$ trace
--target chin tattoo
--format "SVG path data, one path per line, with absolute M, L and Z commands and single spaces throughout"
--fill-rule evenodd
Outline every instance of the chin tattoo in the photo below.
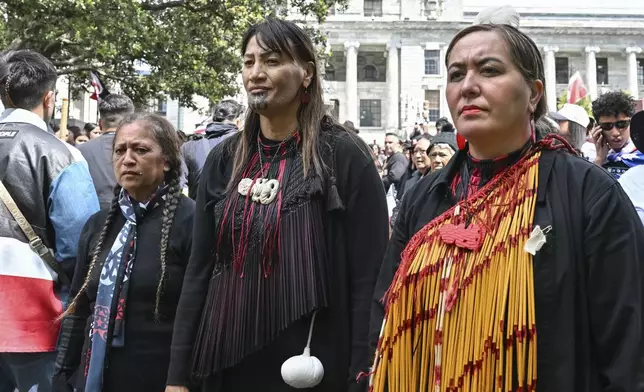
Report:
M 261 110 L 265 110 L 267 107 L 267 100 L 266 95 L 262 94 L 253 94 L 248 97 L 248 104 L 251 109 L 255 111 Z

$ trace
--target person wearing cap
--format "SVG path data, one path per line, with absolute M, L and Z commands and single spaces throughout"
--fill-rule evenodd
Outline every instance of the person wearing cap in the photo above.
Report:
M 434 137 L 430 146 L 429 146 L 427 155 L 429 157 L 431 173 L 442 168 L 447 164 L 458 149 L 456 141 L 456 134 L 449 132 L 441 133 Z
M 347 120 L 347 121 L 344 122 L 343 125 L 347 130 L 356 134 L 359 134 L 359 129 L 357 129 L 352 121 Z
M 587 132 L 587 127 L 590 121 L 590 119 L 585 109 L 578 105 L 566 103 L 559 111 L 550 113 L 550 117 L 551 117 L 558 122 L 560 133 L 576 150 L 580 151 L 584 143 Z
M 638 165 L 627 171 L 619 179 L 620 184 L 630 199 L 643 223 L 644 223 L 644 165 Z M 644 150 L 644 112 L 638 112 L 631 119 L 630 131 L 632 140 L 638 150 L 640 151 Z
M 616 91 L 603 94 L 592 104 L 593 115 L 597 122 L 597 126 L 592 130 L 592 135 L 595 142 L 596 152 L 595 164 L 601 166 L 618 179 L 628 170 L 633 167 L 644 164 L 644 155 L 636 147 L 631 139 L 630 126 L 631 118 L 635 113 L 635 101 L 633 97 L 621 91 Z

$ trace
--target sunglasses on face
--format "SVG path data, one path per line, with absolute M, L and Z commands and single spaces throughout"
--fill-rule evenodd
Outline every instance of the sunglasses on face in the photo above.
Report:
M 624 130 L 629 127 L 630 123 L 630 119 L 627 120 L 622 120 L 614 122 L 603 122 L 598 124 L 599 128 L 600 126 L 603 131 L 609 131 L 613 129 L 615 127 L 619 130 Z

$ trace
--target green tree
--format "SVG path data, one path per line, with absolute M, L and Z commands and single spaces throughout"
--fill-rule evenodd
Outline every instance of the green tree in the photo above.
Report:
M 586 95 L 585 97 L 576 103 L 576 105 L 580 106 L 586 110 L 587 114 L 591 117 L 593 117 L 592 108 L 592 101 L 589 95 Z M 568 99 L 568 95 L 567 91 L 563 91 L 558 97 L 557 104 L 557 110 L 561 109 Z
M 192 98 L 195 94 L 207 97 L 214 101 L 238 90 L 235 78 L 241 68 L 239 49 L 242 35 L 248 26 L 267 16 L 284 16 L 287 0 L 0 0 L 0 44 L 7 49 L 32 49 L 40 52 L 52 60 L 61 75 L 73 75 L 75 93 L 89 87 L 88 75 L 90 70 L 97 70 L 108 85 L 117 82 L 125 92 L 140 104 L 162 92 L 186 105 L 193 105 Z M 315 27 L 325 20 L 328 9 L 336 0 L 296 0 L 289 3 L 298 13 L 299 22 L 313 32 L 317 43 L 325 38 Z M 147 76 L 136 75 L 135 68 L 141 64 L 148 65 L 152 73 Z

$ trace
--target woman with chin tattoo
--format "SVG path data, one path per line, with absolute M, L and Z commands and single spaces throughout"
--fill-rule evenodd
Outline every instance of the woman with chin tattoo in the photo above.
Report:
M 242 41 L 243 79 L 250 109 L 243 131 L 218 145 L 208 157 L 198 189 L 192 253 L 187 270 L 176 319 L 167 391 L 187 391 L 192 384 L 204 391 L 290 391 L 294 387 L 315 391 L 339 392 L 365 390 L 366 386 L 355 381 L 358 374 L 368 370 L 368 333 L 370 302 L 387 241 L 387 209 L 383 187 L 367 144 L 325 114 L 315 47 L 304 31 L 291 22 L 270 19 L 249 28 Z

